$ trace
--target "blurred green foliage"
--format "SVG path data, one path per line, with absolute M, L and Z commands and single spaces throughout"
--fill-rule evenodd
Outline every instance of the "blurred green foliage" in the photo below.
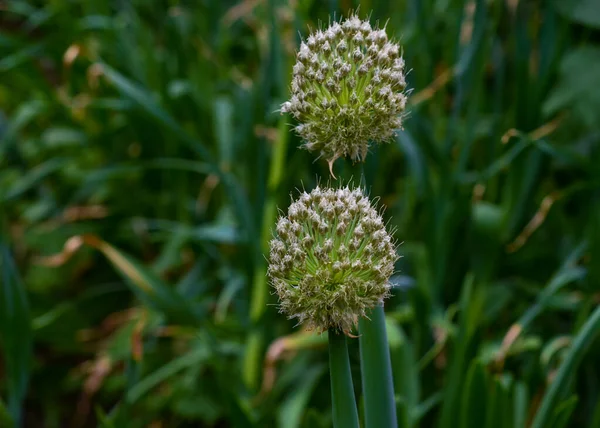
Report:
M 50 1 L 0 1 L 0 426 L 53 427 L 325 427 L 331 424 L 326 337 L 298 331 L 277 312 L 265 281 L 263 253 L 277 210 L 287 208 L 290 190 L 328 180 L 327 165 L 301 150 L 287 118 L 276 112 L 284 100 L 300 35 L 360 5 L 349 0 Z M 549 1 L 361 0 L 359 12 L 383 23 L 403 46 L 412 96 L 405 128 L 392 143 L 373 149 L 364 167 L 371 194 L 380 197 L 401 246 L 394 297 L 385 305 L 401 427 L 600 427 L 600 311 L 600 3 L 589 0 Z M 343 176 L 356 176 L 357 169 L 339 159 L 334 168 Z M 351 339 L 352 368 L 358 371 L 358 342 Z

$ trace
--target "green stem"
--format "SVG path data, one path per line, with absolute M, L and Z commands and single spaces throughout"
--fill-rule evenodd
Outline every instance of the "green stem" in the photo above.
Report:
M 246 386 L 251 390 L 256 390 L 260 374 L 262 352 L 264 345 L 264 326 L 259 325 L 267 308 L 267 302 L 269 294 L 268 283 L 266 275 L 267 270 L 264 258 L 260 257 L 261 262 L 255 269 L 250 310 L 250 316 L 253 327 L 247 339 L 243 365 L 243 379 Z M 268 243 L 271 237 L 271 231 L 275 224 L 277 211 L 276 202 L 276 193 L 283 176 L 285 156 L 287 149 L 289 132 L 287 118 L 282 116 L 279 122 L 278 131 L 278 137 L 275 144 L 275 149 L 271 161 L 267 189 L 267 199 L 263 213 L 263 219 L 261 235 L 261 241 L 263 254 L 268 254 Z
M 379 305 L 370 312 L 370 319 L 363 318 L 359 319 L 359 336 L 361 371 L 365 413 L 365 428 L 397 428 L 397 422 L 390 354 L 388 343 L 383 305 Z
M 265 345 L 265 331 L 268 327 L 265 323 L 265 316 L 269 294 L 269 285 L 266 277 L 267 267 L 262 256 L 255 267 L 250 306 L 250 316 L 252 327 L 247 340 L 242 370 L 242 376 L 246 387 L 252 391 L 257 389 L 262 367 L 263 350 Z M 261 245 L 264 254 L 268 254 L 268 243 L 270 239 L 277 215 L 276 195 L 284 175 L 285 161 L 290 132 L 290 116 L 282 115 L 278 124 L 278 134 L 270 162 L 267 186 L 267 198 L 262 215 Z M 291 75 L 294 62 L 294 55 L 286 55 L 283 50 L 275 52 L 280 49 L 278 21 L 276 13 L 277 2 L 269 0 L 267 6 L 271 32 L 267 56 L 272 61 L 276 61 L 280 63 L 283 74 L 279 76 L 269 73 L 265 76 L 270 76 L 280 83 L 286 80 Z
M 333 423 L 334 428 L 357 428 L 359 427 L 357 410 L 350 367 L 346 338 L 344 334 L 339 333 L 334 329 L 329 329 L 328 335 L 329 343 L 329 355 L 331 387 L 332 401 Z

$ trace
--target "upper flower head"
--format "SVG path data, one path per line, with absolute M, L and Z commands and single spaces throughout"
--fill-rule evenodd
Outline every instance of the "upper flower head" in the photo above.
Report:
M 279 217 L 276 229 L 277 236 L 270 242 L 270 252 L 268 274 L 280 300 L 280 309 L 291 318 L 298 318 L 300 323 L 306 322 L 309 328 L 324 330 L 333 327 L 348 333 L 359 316 L 364 316 L 366 311 L 380 303 L 389 293 L 389 279 L 394 270 L 394 264 L 397 259 L 395 246 L 380 216 L 360 189 L 322 189 L 318 187 L 309 193 L 303 192 L 298 199 L 290 205 L 287 217 Z
M 306 149 L 317 151 L 331 163 L 340 156 L 349 156 L 354 160 L 363 160 L 367 153 L 369 141 L 380 142 L 388 140 L 401 125 L 401 114 L 406 106 L 404 64 L 398 44 L 389 41 L 384 29 L 373 29 L 368 21 L 362 21 L 355 15 L 339 23 L 335 22 L 324 31 L 320 30 L 312 34 L 301 45 L 293 71 L 290 100 L 282 105 L 281 111 L 291 113 L 300 123 L 295 129 L 304 140 Z

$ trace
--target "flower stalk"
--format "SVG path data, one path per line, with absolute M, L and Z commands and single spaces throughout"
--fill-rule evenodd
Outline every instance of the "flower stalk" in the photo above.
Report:
M 359 339 L 361 372 L 365 413 L 365 428 L 397 428 L 397 420 L 390 352 L 387 337 L 387 332 L 383 305 L 379 305 L 370 312 L 369 318 L 360 318 L 359 323 Z
M 331 328 L 328 333 L 330 374 L 332 403 L 333 424 L 334 428 L 359 428 L 358 415 L 349 360 L 347 345 L 346 336 L 335 329 Z

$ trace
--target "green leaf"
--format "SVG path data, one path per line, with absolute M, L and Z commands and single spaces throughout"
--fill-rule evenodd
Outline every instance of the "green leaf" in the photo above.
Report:
M 96 239 L 90 239 L 88 236 L 87 243 L 100 250 L 110 261 L 118 271 L 130 285 L 135 294 L 148 306 L 163 313 L 172 321 L 186 325 L 196 326 L 200 320 L 195 313 L 191 303 L 178 293 L 170 286 L 166 284 L 151 270 L 143 265 L 133 258 L 120 251 L 103 241 Z
M 215 121 L 215 133 L 217 137 L 218 146 L 220 152 L 219 157 L 220 161 L 226 165 L 230 165 L 234 158 L 234 135 L 235 126 L 233 120 L 234 107 L 232 101 L 226 97 L 219 97 L 214 101 Z
M 419 372 L 419 366 L 414 354 L 414 349 L 412 344 L 406 336 L 403 330 L 400 326 L 386 318 L 386 324 L 391 355 L 393 373 L 394 377 L 394 387 L 395 393 L 399 396 L 407 418 L 406 426 L 412 427 L 416 420 L 416 415 L 420 397 Z M 402 416 L 397 416 L 401 420 Z
M 8 409 L 13 421 L 19 427 L 21 419 L 21 404 L 27 392 L 30 374 L 30 366 L 32 355 L 32 336 L 30 320 L 29 305 L 23 284 L 21 281 L 7 244 L 0 234 L 0 344 L 5 365 L 7 387 L 8 391 Z
M 310 407 L 304 416 L 304 420 L 301 428 L 329 428 L 331 425 L 331 421 L 327 419 L 324 415 L 316 410 Z
M 346 336 L 342 333 L 334 329 L 330 329 L 328 333 L 329 345 L 330 378 L 332 403 L 333 423 L 334 428 L 359 428 L 358 415 L 350 366 L 347 345 Z
M 418 194 L 423 194 L 427 186 L 428 175 L 427 174 L 427 168 L 423 154 L 421 149 L 408 130 L 402 130 L 397 134 L 396 141 L 401 151 L 406 158 L 406 164 L 415 182 Z
M 82 235 L 72 237 L 67 241 L 61 254 L 48 258 L 45 263 L 51 266 L 55 263 L 54 260 L 67 261 L 83 244 L 88 245 L 100 251 L 112 264 L 128 284 L 135 295 L 147 306 L 165 315 L 169 321 L 190 326 L 197 326 L 202 317 L 200 313 L 205 311 L 197 312 L 191 301 L 187 300 L 171 286 L 167 284 L 153 271 L 132 257 L 127 255 L 94 235 Z
M 552 422 L 550 428 L 564 428 L 568 426 L 569 420 L 578 402 L 577 396 L 571 396 L 570 398 L 564 401 L 556 407 L 552 418 Z
M 576 22 L 598 29 L 600 29 L 600 4 L 595 0 L 555 0 L 554 4 L 559 12 L 568 18 Z
M 53 158 L 32 169 L 27 173 L 18 181 L 3 195 L 0 192 L 0 202 L 5 201 L 9 201 L 20 196 L 32 188 L 49 175 L 61 169 L 67 163 L 66 159 L 58 158 Z
M 596 404 L 593 410 L 591 420 L 590 426 L 594 427 L 599 426 L 600 426 L 600 398 L 599 400 L 597 396 L 596 403 Z
M 410 419 L 411 417 L 408 409 L 407 404 L 402 398 L 396 399 L 396 404 L 397 424 L 398 428 L 410 428 Z
M 588 44 L 571 51 L 562 59 L 560 67 L 560 76 L 557 84 L 542 107 L 545 115 L 550 116 L 562 110 L 569 109 L 573 115 L 592 129 L 597 129 L 600 121 L 600 92 L 589 89 L 600 87 L 600 48 Z
M 95 413 L 98 420 L 98 424 L 99 428 L 116 428 L 116 427 L 111 417 L 107 415 L 106 414 L 100 407 L 96 406 L 95 409 Z
M 566 388 L 571 382 L 574 376 L 578 365 L 585 354 L 586 349 L 596 338 L 600 333 L 600 306 L 595 309 L 581 329 L 575 337 L 569 350 L 550 385 L 543 397 L 539 408 L 532 423 L 531 428 L 546 428 L 552 420 L 556 407 L 560 400 L 566 393 Z
M 512 404 L 510 392 L 511 392 L 512 380 L 511 376 L 504 376 L 490 379 L 488 393 L 487 411 L 485 428 L 513 428 L 511 419 L 512 413 Z
M 587 247 L 587 243 L 584 241 L 578 245 L 568 254 L 567 258 L 551 278 L 544 288 L 537 297 L 535 304 L 531 305 L 513 326 L 506 336 L 512 335 L 511 340 L 503 343 L 500 353 L 505 355 L 510 349 L 514 341 L 521 335 L 523 331 L 527 330 L 532 322 L 536 319 L 538 315 L 547 309 L 551 300 L 556 293 L 564 287 L 574 281 L 578 281 L 584 278 L 587 272 L 585 268 L 575 265 L 575 261 L 579 259 Z
M 512 428 L 525 428 L 528 418 L 529 397 L 526 383 L 520 381 L 516 382 L 513 394 L 513 411 Z
M 464 280 L 460 303 L 460 317 L 458 334 L 453 345 L 449 364 L 448 373 L 444 390 L 444 396 L 441 413 L 441 426 L 455 426 L 458 424 L 460 415 L 460 399 L 463 389 L 465 373 L 468 368 L 467 364 L 470 360 L 469 348 L 475 332 L 479 325 L 482 314 L 483 302 L 483 294 L 478 290 L 474 289 L 473 279 L 473 275 L 469 274 Z
M 257 254 L 260 247 L 258 241 L 254 239 L 255 235 L 254 221 L 250 214 L 252 210 L 242 188 L 232 175 L 222 170 L 215 160 L 206 146 L 200 141 L 188 133 L 160 104 L 147 89 L 135 83 L 108 65 L 101 63 L 102 70 L 106 78 L 112 83 L 126 96 L 136 102 L 139 106 L 170 131 L 178 138 L 196 152 L 209 167 L 211 172 L 221 178 L 235 209 L 241 224 L 245 229 L 250 241 L 255 248 Z
M 439 391 L 429 397 L 419 404 L 415 410 L 414 419 L 415 423 L 422 419 L 426 415 L 434 408 L 442 402 L 443 398 L 443 391 Z
M 33 100 L 22 103 L 17 110 L 13 114 L 7 128 L 0 132 L 0 161 L 2 160 L 2 156 L 12 142 L 13 144 L 16 137 L 22 129 L 35 119 L 48 111 L 48 104 L 38 100 Z
M 312 367 L 305 372 L 296 387 L 282 403 L 279 408 L 277 414 L 279 428 L 299 428 L 306 412 L 306 408 L 317 382 L 325 371 L 325 366 Z
M 202 156 L 203 160 L 209 163 L 217 170 L 218 170 L 207 148 L 199 141 L 190 136 L 164 108 L 157 101 L 153 94 L 143 87 L 135 83 L 113 68 L 106 64 L 102 64 L 102 71 L 106 78 L 113 84 L 126 96 L 134 101 L 144 110 L 166 127 L 174 133 Z
M 359 318 L 359 337 L 361 372 L 365 410 L 365 428 L 373 428 L 382 427 L 393 428 L 397 426 L 397 420 L 393 378 L 391 364 L 390 349 L 388 343 L 384 309 L 382 303 L 373 309 L 368 316 Z
M 13 428 L 14 426 L 13 420 L 6 407 L 2 399 L 0 399 L 0 426 L 3 427 L 9 428 Z
M 461 412 L 461 427 L 484 427 L 486 422 L 487 406 L 490 401 L 491 397 L 488 378 L 487 374 L 483 366 L 479 361 L 475 360 L 470 366 L 465 379 L 464 388 L 462 393 Z
M 4 56 L 0 61 L 0 73 L 6 73 L 17 67 L 21 66 L 43 51 L 44 45 L 43 43 L 37 43 L 39 44 L 30 45 L 23 48 L 15 52 L 10 55 Z
M 535 304 L 529 307 L 527 311 L 523 314 L 518 323 L 525 330 L 531 323 L 547 306 L 552 297 L 562 288 L 574 281 L 582 280 L 586 274 L 586 269 L 576 266 L 565 266 L 556 273 L 547 284 L 539 295 Z
M 169 362 L 145 377 L 133 386 L 126 394 L 125 398 L 128 403 L 132 404 L 136 402 L 142 397 L 149 393 L 155 387 L 173 377 L 185 369 L 199 365 L 208 359 L 211 355 L 209 348 L 203 345 L 200 345 L 183 355 Z
M 42 144 L 48 148 L 62 148 L 72 146 L 82 146 L 87 142 L 87 138 L 86 134 L 79 130 L 66 127 L 55 127 L 45 130 L 41 137 Z
M 479 201 L 473 204 L 472 215 L 472 233 L 471 237 L 472 249 L 470 258 L 473 271 L 481 281 L 488 282 L 492 276 L 500 253 L 499 249 L 501 244 L 501 232 L 503 221 L 505 214 L 500 206 L 483 201 Z

